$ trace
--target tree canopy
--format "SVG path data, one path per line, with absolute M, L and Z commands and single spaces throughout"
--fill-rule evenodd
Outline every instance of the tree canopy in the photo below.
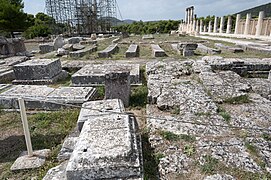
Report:
M 27 14 L 23 12 L 23 9 L 24 5 L 22 1 L 23 0 L 0 0 L 0 30 L 2 30 L 11 33 L 12 37 L 13 36 L 13 32 L 20 31 L 24 31 L 29 25 L 28 18 Z

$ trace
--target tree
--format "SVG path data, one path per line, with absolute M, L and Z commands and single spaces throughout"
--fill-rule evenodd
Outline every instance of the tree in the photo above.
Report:
M 23 12 L 23 6 L 22 0 L 0 0 L 0 30 L 2 30 L 11 33 L 11 36 L 14 37 L 14 32 L 19 31 L 24 31 L 27 27 L 27 14 Z

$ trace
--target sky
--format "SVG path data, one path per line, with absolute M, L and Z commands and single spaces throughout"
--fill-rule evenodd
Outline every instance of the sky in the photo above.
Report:
M 195 6 L 195 13 L 200 17 L 205 17 L 209 15 L 221 16 L 231 14 L 260 5 L 265 4 L 270 2 L 270 0 L 207 0 L 147 0 L 117 0 L 117 2 L 121 15 L 118 11 L 118 19 L 127 19 L 148 21 L 159 20 L 169 20 L 167 19 L 175 20 L 179 20 L 184 18 L 185 14 L 185 9 L 191 6 Z M 45 4 L 45 0 L 24 0 L 24 4 L 25 6 L 24 11 L 31 14 L 35 14 L 38 12 L 42 12 L 46 13 Z

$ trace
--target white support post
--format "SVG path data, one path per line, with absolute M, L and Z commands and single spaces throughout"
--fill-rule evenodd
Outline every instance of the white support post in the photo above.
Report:
M 256 36 L 260 36 L 261 34 L 262 29 L 263 25 L 264 13 L 264 11 L 262 11 L 258 13 L 260 14 L 259 15 L 256 29 Z
M 249 29 L 251 28 L 249 28 L 252 15 L 251 17 L 251 13 L 248 13 L 246 19 L 245 27 L 244 34 L 244 35 L 248 35 L 249 33 Z
M 227 28 L 226 33 L 229 34 L 231 33 L 232 23 L 232 17 L 230 16 L 228 16 Z
M 241 18 L 241 14 L 237 14 L 235 27 L 235 31 L 234 34 L 238 34 L 239 26 L 239 22 Z
M 217 33 L 218 23 L 218 17 L 215 17 L 214 24 L 213 33 Z
M 25 103 L 23 99 L 21 98 L 18 99 L 20 110 L 21 118 L 23 126 L 24 132 L 26 143 L 28 154 L 28 156 L 33 156 L 33 152 L 31 140 L 30 133 L 28 125 L 26 112 L 25 107 Z
M 220 26 L 219 33 L 223 33 L 224 31 L 224 20 L 225 22 L 224 16 L 222 16 L 220 22 Z

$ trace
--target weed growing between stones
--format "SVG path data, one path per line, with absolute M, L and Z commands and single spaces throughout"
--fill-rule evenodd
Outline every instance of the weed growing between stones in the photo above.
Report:
M 192 143 L 196 141 L 196 137 L 191 135 L 184 134 L 178 135 L 173 133 L 169 131 L 159 131 L 159 133 L 165 140 L 172 141 L 177 141 L 182 140 L 186 142 Z
M 226 111 L 223 107 L 218 107 L 218 111 L 219 115 L 223 117 L 224 120 L 229 123 L 231 119 L 231 115 L 227 112 Z
M 142 137 L 142 148 L 143 154 L 144 176 L 144 180 L 148 180 L 159 179 L 158 176 L 158 165 L 161 158 L 163 158 L 163 155 L 159 154 L 155 154 L 155 153 L 153 150 L 149 141 L 149 137 L 148 132 L 143 132 Z
M 196 151 L 194 146 L 189 144 L 188 144 L 186 145 L 185 145 L 183 150 L 184 154 L 185 154 L 190 157 L 190 156 L 194 155 Z
M 104 99 L 105 94 L 105 90 L 104 86 L 98 86 L 97 88 L 96 86 L 97 94 L 97 98 L 95 99 L 100 100 Z
M 243 95 L 236 97 L 228 98 L 224 100 L 224 103 L 231 104 L 242 104 L 249 103 L 252 101 L 248 98 L 250 97 L 246 94 L 247 95 Z
M 201 170 L 203 173 L 210 174 L 214 172 L 217 165 L 219 161 L 211 156 L 209 155 L 207 155 L 203 157 L 204 161 L 204 163 L 201 167 Z

